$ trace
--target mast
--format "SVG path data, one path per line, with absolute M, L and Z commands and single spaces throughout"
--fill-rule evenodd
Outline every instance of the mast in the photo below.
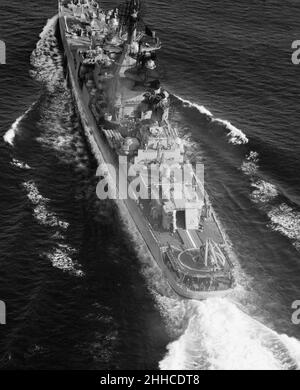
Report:
M 136 35 L 138 20 L 139 22 L 140 13 L 142 5 L 142 1 L 140 0 L 127 0 L 127 2 L 120 5 L 119 8 L 119 13 L 121 21 L 121 24 L 125 25 L 127 27 L 128 31 L 128 39 L 127 43 L 130 44 L 136 39 Z
M 140 1 L 138 0 L 131 0 L 129 6 L 129 11 L 128 20 L 128 43 L 131 44 L 135 41 L 136 37 L 137 26 L 139 14 L 140 6 Z

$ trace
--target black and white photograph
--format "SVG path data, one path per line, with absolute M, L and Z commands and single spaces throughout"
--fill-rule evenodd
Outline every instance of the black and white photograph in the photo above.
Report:
M 300 363 L 300 0 L 0 0 L 0 369 L 3 374 L 15 371 L 68 373 L 76 381 L 76 372 L 93 374 L 95 386 L 114 385 L 134 388 L 139 384 L 162 385 L 201 385 L 206 371 L 298 371 Z

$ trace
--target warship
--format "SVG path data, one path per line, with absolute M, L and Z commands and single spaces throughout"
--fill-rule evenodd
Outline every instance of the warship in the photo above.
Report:
M 169 92 L 160 83 L 161 74 L 158 59 L 158 52 L 162 47 L 162 43 L 154 30 L 145 24 L 143 4 L 140 0 L 126 0 L 116 8 L 104 9 L 98 0 L 60 0 L 58 4 L 59 12 L 59 28 L 68 78 L 82 126 L 93 151 L 101 163 L 97 173 L 99 180 L 97 191 L 99 198 L 108 196 L 123 203 L 153 258 L 162 271 L 162 276 L 180 297 L 199 300 L 227 295 L 234 288 L 233 265 L 229 257 L 227 240 L 204 187 L 204 176 L 203 169 L 195 167 L 189 162 L 185 143 L 169 120 L 171 100 Z

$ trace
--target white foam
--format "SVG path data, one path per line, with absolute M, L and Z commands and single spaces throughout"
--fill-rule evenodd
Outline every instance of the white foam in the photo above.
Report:
M 35 104 L 34 102 L 25 112 L 25 113 L 18 117 L 15 122 L 14 122 L 10 128 L 5 134 L 3 137 L 4 141 L 13 146 L 14 142 L 14 139 L 19 129 L 19 125 L 21 122 L 31 110 Z
M 251 177 L 251 186 L 255 188 L 255 189 L 250 196 L 252 201 L 256 203 L 266 203 L 271 201 L 278 196 L 279 192 L 275 185 L 260 178 L 258 173 L 259 167 L 259 155 L 257 152 L 251 151 L 243 162 L 241 168 L 242 172 L 246 175 Z
M 29 170 L 32 168 L 29 165 L 14 158 L 13 159 L 11 163 L 11 165 L 15 166 L 22 169 Z
M 184 99 L 177 95 L 174 95 L 175 97 L 187 106 L 191 108 L 193 107 L 197 109 L 200 113 L 212 118 L 213 116 L 213 114 L 207 109 L 202 105 L 201 105 L 194 103 L 193 103 L 188 100 Z
M 58 13 L 51 18 L 47 20 L 47 22 L 39 36 L 41 39 L 45 39 L 49 33 L 50 32 L 54 29 L 53 28 L 56 24 L 58 20 Z
M 53 87 L 59 80 L 63 79 L 63 68 L 59 62 L 60 58 L 55 58 L 54 53 L 55 45 L 57 45 L 57 40 L 55 36 L 55 27 L 58 19 L 58 15 L 56 15 L 48 20 L 44 28 L 36 47 L 31 56 L 31 63 L 35 69 L 32 74 L 36 79 L 48 83 L 49 89 L 53 89 Z M 19 125 L 24 118 L 31 110 L 35 103 L 33 103 L 27 111 L 19 117 L 16 120 L 4 136 L 4 141 L 12 145 L 19 128 Z M 49 44 L 53 45 L 51 50 Z M 43 54 L 47 51 L 47 55 Z
M 217 118 L 213 118 L 212 121 L 215 122 L 222 124 L 225 128 L 229 130 L 229 133 L 227 135 L 229 138 L 229 142 L 236 145 L 247 144 L 249 141 L 246 135 L 239 129 L 233 125 L 227 120 L 225 120 Z
M 78 264 L 72 260 L 71 256 L 76 250 L 66 245 L 60 244 L 59 243 L 58 248 L 57 248 L 51 253 L 47 253 L 46 256 L 51 262 L 53 266 L 54 267 L 69 273 L 75 276 L 79 277 L 83 277 L 84 275 L 83 271 L 79 269 L 78 268 Z
M 27 191 L 27 196 L 34 206 L 33 214 L 36 219 L 41 225 L 46 226 L 56 227 L 64 231 L 68 228 L 69 224 L 65 221 L 59 219 L 56 214 L 50 211 L 47 206 L 49 200 L 41 195 L 35 183 L 31 181 L 22 184 Z M 45 253 L 45 255 L 51 262 L 54 267 L 70 273 L 78 277 L 84 276 L 84 274 L 77 262 L 70 257 L 77 251 L 68 245 L 60 242 L 57 245 L 51 253 Z M 61 240 L 65 239 L 64 235 L 58 230 L 52 235 L 53 239 Z
M 41 117 L 39 123 L 39 136 L 35 139 L 41 145 L 43 149 L 56 153 L 56 157 L 69 164 L 70 163 L 77 166 L 76 170 L 82 171 L 87 169 L 87 164 L 88 158 L 86 154 L 86 148 L 79 131 L 74 131 L 77 127 L 78 121 L 73 117 L 74 113 L 74 107 L 72 103 L 70 91 L 63 87 L 61 87 L 47 102 L 47 104 L 41 106 L 40 109 Z M 53 88 L 55 88 L 55 84 L 52 84 Z
M 66 159 L 69 155 L 75 158 L 75 153 L 71 147 L 74 143 L 74 139 L 73 135 L 65 132 L 63 128 L 60 124 L 54 122 L 50 131 L 46 134 L 42 134 L 41 136 L 36 138 L 37 141 L 44 146 L 46 146 L 50 149 L 55 150 L 62 153 Z
M 262 208 L 272 222 L 267 226 L 275 231 L 277 231 L 289 238 L 297 250 L 300 251 L 300 212 L 292 209 L 293 208 L 284 203 L 274 205 L 275 198 L 279 196 L 280 192 L 277 186 L 260 178 L 258 173 L 259 167 L 259 153 L 251 151 L 243 162 L 241 168 L 242 171 L 251 178 L 251 186 L 256 189 L 251 193 L 250 197 L 253 202 L 258 204 L 262 204 Z
M 273 207 L 268 213 L 268 215 L 271 220 L 270 228 L 281 233 L 290 239 L 293 240 L 295 245 L 297 249 L 299 248 L 300 238 L 300 212 L 293 210 L 291 207 L 284 203 L 283 203 L 278 206 Z
M 251 199 L 256 203 L 265 203 L 269 202 L 278 196 L 278 191 L 275 185 L 274 185 L 263 180 L 259 180 L 257 181 L 252 183 L 252 186 L 256 188 L 252 193 L 251 195 Z
M 296 362 L 298 366 L 298 369 L 300 366 L 300 355 L 299 340 L 296 340 L 298 339 L 291 337 L 286 336 L 288 335 L 281 335 L 280 338 L 288 350 L 291 356 Z
M 230 132 L 226 135 L 229 137 L 229 143 L 231 143 L 237 145 L 245 144 L 249 142 L 249 141 L 246 135 L 239 129 L 233 125 L 227 120 L 216 118 L 214 116 L 209 110 L 202 105 L 200 105 L 196 103 L 191 102 L 188 100 L 184 99 L 177 95 L 174 95 L 177 99 L 181 101 L 185 106 L 192 108 L 192 107 L 197 109 L 200 113 L 210 118 L 212 122 L 215 122 L 220 124 L 224 126 Z
M 27 194 L 28 198 L 32 203 L 35 206 L 33 211 L 36 219 L 40 224 L 46 226 L 59 227 L 65 230 L 68 228 L 69 224 L 68 222 L 61 220 L 57 217 L 55 213 L 51 212 L 47 207 L 47 203 L 49 202 L 49 199 L 45 198 L 40 194 L 38 189 L 35 183 L 31 181 L 23 183 L 24 188 L 27 190 Z
M 259 156 L 257 152 L 251 151 L 243 162 L 241 168 L 241 169 L 243 172 L 245 174 L 249 176 L 254 176 L 256 175 L 258 170 Z
M 168 346 L 168 352 L 159 365 L 162 370 L 174 369 L 181 370 L 187 369 L 197 370 L 201 369 L 220 370 L 260 370 L 264 369 L 273 370 L 293 368 L 299 364 L 300 342 L 294 338 L 293 343 L 293 352 L 289 343 L 291 339 L 287 336 L 279 335 L 245 314 L 232 303 L 225 299 L 211 299 L 201 302 L 194 302 L 186 303 L 186 312 L 184 316 L 189 316 L 189 321 L 184 331 L 177 339 Z M 168 309 L 165 304 L 164 309 Z M 173 304 L 170 302 L 167 306 Z
M 58 87 L 62 86 L 64 82 L 62 60 L 62 56 L 59 52 L 57 39 L 55 35 L 56 31 L 55 30 L 58 18 L 58 15 L 56 15 L 48 20 L 46 25 L 40 35 L 40 39 L 37 44 L 36 47 L 31 56 L 31 63 L 33 67 L 31 74 L 36 80 L 42 82 L 50 92 L 54 92 Z

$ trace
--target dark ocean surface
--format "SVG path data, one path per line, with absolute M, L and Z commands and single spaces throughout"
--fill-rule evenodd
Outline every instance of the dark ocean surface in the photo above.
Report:
M 145 20 L 160 36 L 164 44 L 159 61 L 164 71 L 164 84 L 172 94 L 172 121 L 188 144 L 191 161 L 205 163 L 206 188 L 231 244 L 232 258 L 235 264 L 237 287 L 229 298 L 194 302 L 172 297 L 158 270 L 127 220 L 126 212 L 113 203 L 97 200 L 95 192 L 97 163 L 90 151 L 77 117 L 68 86 L 64 80 L 63 58 L 56 34 L 57 1 L 53 0 L 1 1 L 0 38 L 7 44 L 7 66 L 0 66 L 0 265 L 0 298 L 7 304 L 7 325 L 0 326 L 0 367 L 30 369 L 155 369 L 291 369 L 300 367 L 300 326 L 292 324 L 292 302 L 300 298 L 300 144 L 299 125 L 300 67 L 291 63 L 291 43 L 300 37 L 299 17 L 300 3 L 295 0 L 244 0 L 186 1 L 148 0 Z M 115 6 L 118 1 L 102 1 L 105 6 Z

